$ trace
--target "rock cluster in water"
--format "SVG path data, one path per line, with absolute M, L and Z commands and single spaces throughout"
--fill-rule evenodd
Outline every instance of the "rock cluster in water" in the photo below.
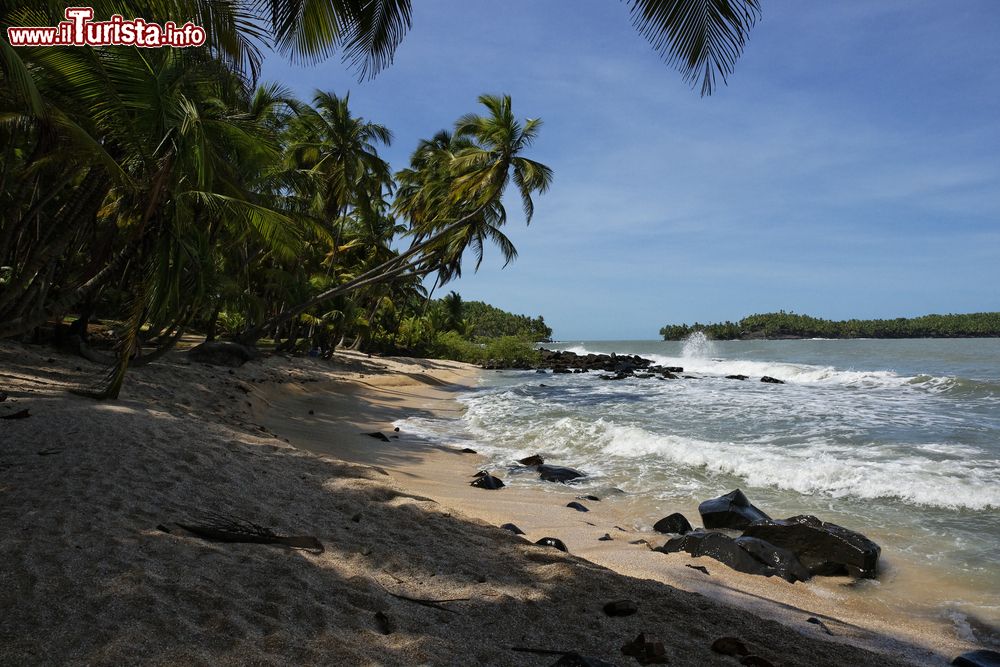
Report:
M 806 581 L 813 576 L 835 576 L 846 575 L 862 578 L 875 578 L 881 549 L 877 544 L 861 534 L 808 515 L 795 516 L 784 520 L 775 520 L 753 505 L 741 490 L 737 489 L 727 494 L 701 503 L 699 509 L 706 530 L 692 531 L 682 515 L 674 514 L 658 522 L 655 527 L 658 531 L 682 534 L 654 550 L 664 553 L 686 552 L 694 556 L 708 556 L 744 573 L 781 577 L 789 582 Z M 738 538 L 720 532 L 711 532 L 712 528 L 744 531 Z

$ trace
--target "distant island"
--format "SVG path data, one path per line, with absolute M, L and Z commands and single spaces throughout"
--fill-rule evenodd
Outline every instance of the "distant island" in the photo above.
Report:
M 910 318 L 833 321 L 789 312 L 780 311 L 776 313 L 755 314 L 744 318 L 738 322 L 668 325 L 659 330 L 664 340 L 681 340 L 696 332 L 701 332 L 711 339 L 728 340 L 827 338 L 838 339 L 861 338 L 923 338 L 1000 337 L 1000 312 L 940 315 L 936 314 Z

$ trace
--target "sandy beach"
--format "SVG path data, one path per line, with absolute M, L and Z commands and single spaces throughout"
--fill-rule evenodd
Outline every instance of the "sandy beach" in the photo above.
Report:
M 454 362 L 382 358 L 339 352 L 332 362 L 272 355 L 235 369 L 194 364 L 180 351 L 130 374 L 121 400 L 99 403 L 69 394 L 67 389 L 100 377 L 100 367 L 49 349 L 0 344 L 0 418 L 27 408 L 31 417 L 0 422 L 0 664 L 181 664 L 550 665 L 560 656 L 512 650 L 578 651 L 619 665 L 636 663 L 620 649 L 641 633 L 662 646 L 670 665 L 735 665 L 740 659 L 711 651 L 717 638 L 736 637 L 754 654 L 776 665 L 942 664 L 968 647 L 929 628 L 844 605 L 835 592 L 844 581 L 805 586 L 741 575 L 715 562 L 655 553 L 636 540 L 664 541 L 594 502 L 586 515 L 564 507 L 575 495 L 570 488 L 544 492 L 486 491 L 468 486 L 480 457 L 393 432 L 393 422 L 419 414 L 462 414 L 454 395 L 476 382 L 477 369 Z M 314 536 L 324 545 L 321 553 L 271 545 L 209 542 L 179 527 L 205 521 L 208 515 L 245 519 L 282 535 Z M 601 611 L 607 602 L 634 600 L 638 613 L 612 618 Z M 571 554 L 529 543 L 547 535 L 564 540 Z M 525 530 L 528 541 L 496 526 L 510 520 Z M 384 442 L 364 434 L 373 430 L 397 437 Z M 706 565 L 708 577 L 685 564 Z M 831 635 L 807 618 L 821 618 Z

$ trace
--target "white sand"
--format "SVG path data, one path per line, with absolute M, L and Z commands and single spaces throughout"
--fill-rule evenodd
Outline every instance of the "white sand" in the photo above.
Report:
M 99 403 L 67 394 L 65 388 L 100 375 L 101 369 L 77 358 L 0 343 L 0 390 L 11 394 L 0 406 L 0 417 L 28 407 L 31 418 L 0 422 L 0 664 L 154 664 L 549 665 L 558 657 L 511 652 L 513 646 L 580 651 L 622 665 L 637 664 L 619 649 L 642 631 L 664 643 L 671 665 L 736 665 L 739 661 L 710 652 L 710 643 L 722 636 L 739 636 L 754 653 L 781 665 L 890 665 L 902 662 L 829 640 L 799 615 L 787 626 L 655 581 L 631 578 L 550 548 L 536 547 L 481 520 L 515 516 L 533 539 L 556 530 L 573 552 L 601 562 L 603 552 L 638 554 L 635 562 L 614 565 L 648 577 L 642 557 L 657 556 L 632 545 L 586 546 L 609 518 L 593 512 L 564 519 L 553 508 L 553 499 L 468 488 L 464 477 L 476 469 L 477 459 L 406 438 L 383 443 L 359 433 L 376 428 L 391 433 L 390 421 L 420 411 L 458 410 L 447 382 L 470 377 L 468 367 L 445 362 L 409 362 L 352 356 L 333 363 L 272 357 L 232 371 L 189 363 L 181 352 L 131 374 L 121 401 Z M 214 543 L 198 539 L 175 526 L 208 511 L 249 519 L 282 534 L 315 535 L 327 548 L 319 555 L 267 545 Z M 638 614 L 611 619 L 601 612 L 604 602 L 624 597 L 638 602 Z M 937 658 L 906 638 L 894 646 L 914 663 Z M 428 599 L 462 599 L 433 609 L 389 594 Z M 392 632 L 385 634 L 375 614 L 387 617 Z M 582 517 L 600 526 L 571 529 Z M 713 579 L 723 580 L 720 565 L 709 563 Z

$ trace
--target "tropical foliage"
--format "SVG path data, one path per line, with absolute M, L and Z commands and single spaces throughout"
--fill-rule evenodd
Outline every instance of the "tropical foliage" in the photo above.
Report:
M 940 315 L 934 314 L 913 318 L 833 321 L 782 311 L 773 313 L 751 315 L 737 323 L 727 322 L 711 324 L 669 325 L 659 331 L 665 340 L 680 340 L 697 331 L 705 333 L 708 337 L 719 340 L 774 338 L 923 338 L 954 337 L 1000 337 L 1000 312 Z
M 94 0 L 95 17 L 138 16 L 157 23 L 186 18 L 206 28 L 205 48 L 60 47 L 14 48 L 0 39 L 0 337 L 38 334 L 44 324 L 70 322 L 68 338 L 80 352 L 112 369 L 98 396 L 117 396 L 128 366 L 157 358 L 192 328 L 204 329 L 210 339 L 223 333 L 248 343 L 269 337 L 279 347 L 332 349 L 337 343 L 406 345 L 427 338 L 428 328 L 414 309 L 425 298 L 424 278 L 434 276 L 432 290 L 460 276 L 467 250 L 480 265 L 486 245 L 495 245 L 508 263 L 517 251 L 502 230 L 507 218 L 502 196 L 512 184 L 529 222 L 534 212 L 533 196 L 549 189 L 551 170 L 527 156 L 542 124 L 538 119 L 518 120 L 509 96 L 481 96 L 482 112 L 469 114 L 416 148 L 408 168 L 395 175 L 378 152 L 393 139 L 387 127 L 352 114 L 347 97 L 320 90 L 308 104 L 277 85 L 256 82 L 263 52 L 272 48 L 294 60 L 315 61 L 338 53 L 364 78 L 388 65 L 412 20 L 409 0 L 276 0 L 269 2 L 186 0 Z M 693 83 L 700 79 L 704 95 L 729 74 L 759 13 L 757 0 L 632 0 L 634 25 Z M 63 18 L 64 3 L 36 0 L 0 9 L 0 26 L 53 26 Z M 90 324 L 97 317 L 109 320 L 114 354 L 94 349 Z

